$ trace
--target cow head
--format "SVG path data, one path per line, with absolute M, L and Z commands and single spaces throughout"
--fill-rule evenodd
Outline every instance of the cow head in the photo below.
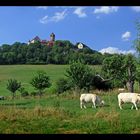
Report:
M 103 99 L 100 104 L 102 106 L 104 106 L 105 105 L 105 101 Z

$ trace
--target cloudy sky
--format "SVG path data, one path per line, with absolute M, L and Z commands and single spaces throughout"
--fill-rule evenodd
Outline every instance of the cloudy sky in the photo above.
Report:
M 134 48 L 132 47 L 133 41 L 136 37 L 137 32 L 135 23 L 136 19 L 140 18 L 140 6 L 119 6 L 121 7 L 113 6 L 85 6 L 83 7 L 71 6 L 14 6 L 4 7 L 6 6 L 0 6 L 0 45 L 5 44 L 12 44 L 17 41 L 22 42 L 28 42 L 28 40 L 33 38 L 37 35 L 42 39 L 50 39 L 49 35 L 54 32 L 56 36 L 56 40 L 69 40 L 73 43 L 79 42 L 83 42 L 91 48 L 95 50 L 99 51 L 103 53 L 105 52 L 114 53 L 126 53 L 130 52 L 134 53 Z

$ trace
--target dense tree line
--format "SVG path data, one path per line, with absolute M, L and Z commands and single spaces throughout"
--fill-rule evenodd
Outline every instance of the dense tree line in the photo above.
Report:
M 108 78 L 112 78 L 112 86 L 115 87 L 125 87 L 131 92 L 135 91 L 134 90 L 134 84 L 136 80 L 138 81 L 139 77 L 138 79 L 139 71 L 137 69 L 139 68 L 139 64 L 136 58 L 136 57 L 131 54 L 123 55 L 115 54 L 115 55 L 109 58 L 104 59 L 102 67 L 102 72 L 104 76 Z
M 70 60 L 71 61 L 79 59 L 83 59 L 87 64 L 96 64 L 94 65 L 102 64 L 103 60 L 107 55 L 103 55 L 100 53 L 96 51 L 89 48 L 88 46 L 84 45 L 83 49 L 78 49 L 77 45 L 79 44 L 77 42 L 75 45 L 68 41 L 57 40 L 52 47 L 50 47 L 46 45 L 44 45 L 39 42 L 34 43 L 29 45 L 25 43 L 16 42 L 13 44 L 12 45 L 4 44 L 1 46 L 0 47 L 0 64 L 68 64 Z

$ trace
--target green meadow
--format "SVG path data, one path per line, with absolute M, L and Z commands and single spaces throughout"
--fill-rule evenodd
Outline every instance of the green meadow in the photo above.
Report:
M 50 78 L 52 84 L 52 88 L 51 86 L 50 91 L 55 85 L 56 80 L 58 80 L 60 78 L 65 76 L 64 74 L 67 67 L 69 66 L 65 65 L 0 65 L 0 95 L 10 95 L 9 91 L 6 88 L 7 80 L 11 78 L 14 78 L 21 82 L 24 87 L 29 91 L 33 91 L 34 90 L 30 83 L 31 79 L 35 76 L 38 71 L 42 70 L 46 72 Z
M 30 83 L 31 79 L 35 76 L 38 71 L 45 71 L 50 78 L 52 85 L 49 89 L 46 89 L 46 92 L 53 92 L 53 90 L 55 86 L 56 81 L 60 78 L 61 78 L 65 77 L 65 73 L 66 69 L 70 66 L 66 65 L 0 65 L 0 95 L 10 96 L 10 92 L 6 89 L 6 86 L 8 79 L 13 78 L 14 78 L 22 83 L 23 87 L 25 87 L 26 90 L 30 92 L 35 90 L 31 85 Z M 99 71 L 101 67 L 99 66 L 92 66 L 90 67 L 94 68 Z M 17 93 L 18 95 L 18 92 Z
M 118 90 L 111 90 L 107 92 L 101 91 L 93 91 L 93 93 L 99 94 L 106 104 L 102 107 L 97 106 L 97 109 L 91 108 L 91 104 L 87 104 L 87 109 L 80 109 L 79 100 L 79 94 L 75 95 L 72 91 L 67 92 L 58 96 L 53 91 L 55 84 L 56 80 L 64 76 L 66 68 L 68 68 L 68 65 L 8 65 L 0 65 L 0 95 L 8 97 L 4 100 L 0 100 L 0 133 L 3 134 L 115 134 L 123 134 L 121 133 L 131 134 L 140 133 L 140 111 L 131 110 L 131 104 L 123 104 L 123 110 L 119 110 L 117 99 Z M 6 88 L 6 83 L 9 78 L 14 78 L 21 82 L 28 91 L 34 91 L 34 88 L 30 85 L 30 81 L 35 74 L 38 70 L 42 70 L 46 71 L 51 80 L 53 86 L 49 89 L 46 89 L 45 94 L 41 98 L 37 96 L 34 97 L 30 96 L 24 97 L 20 97 L 20 95 L 17 91 L 17 96 L 15 100 L 10 99 L 10 92 Z M 96 67 L 96 69 L 100 70 L 100 67 Z

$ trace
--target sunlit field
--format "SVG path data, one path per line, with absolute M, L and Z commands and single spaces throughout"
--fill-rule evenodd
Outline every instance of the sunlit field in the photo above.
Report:
M 111 90 L 107 92 L 101 91 L 92 91 L 99 95 L 105 102 L 105 106 L 101 107 L 97 106 L 97 108 L 91 108 L 91 104 L 87 104 L 87 109 L 80 109 L 79 94 L 76 95 L 71 91 L 64 93 L 58 96 L 53 92 L 53 88 L 55 85 L 55 81 L 60 78 L 65 76 L 65 71 L 68 65 L 14 65 L 12 66 L 0 66 L 0 95 L 6 96 L 6 100 L 0 100 L 0 133 L 13 134 L 67 134 L 110 134 L 114 133 L 118 134 L 125 133 L 129 134 L 140 133 L 140 111 L 131 110 L 131 104 L 123 104 L 123 110 L 120 110 L 118 106 L 117 95 L 118 94 L 117 90 Z M 13 100 L 10 98 L 11 94 L 6 88 L 6 83 L 9 78 L 14 78 L 21 82 L 24 86 L 29 92 L 34 91 L 34 88 L 30 85 L 30 81 L 35 74 L 38 70 L 42 70 L 46 71 L 51 80 L 53 86 L 49 89 L 46 89 L 45 94 L 41 98 L 37 96 L 33 97 L 34 96 L 21 97 L 17 91 L 17 97 Z M 99 69 L 101 67 L 96 67 Z

